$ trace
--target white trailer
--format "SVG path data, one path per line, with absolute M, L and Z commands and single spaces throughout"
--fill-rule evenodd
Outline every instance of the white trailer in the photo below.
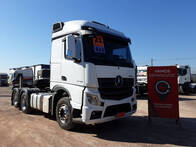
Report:
M 120 32 L 112 29 L 100 23 L 78 20 L 79 21 L 60 22 L 53 25 L 50 71 L 50 85 L 49 89 L 30 87 L 14 88 L 12 94 L 12 102 L 17 101 L 17 106 L 21 108 L 22 112 L 26 113 L 30 113 L 33 109 L 37 109 L 43 112 L 56 116 L 56 119 L 61 128 L 69 130 L 73 127 L 75 122 L 79 121 L 88 124 L 102 123 L 124 117 L 130 117 L 130 115 L 136 112 L 137 106 L 135 84 L 135 67 L 129 46 L 130 42 L 130 39 Z

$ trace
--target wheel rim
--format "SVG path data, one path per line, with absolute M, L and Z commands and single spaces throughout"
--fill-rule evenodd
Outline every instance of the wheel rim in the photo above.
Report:
M 64 104 L 60 106 L 59 109 L 58 113 L 59 115 L 58 114 L 60 121 L 60 122 L 64 124 L 69 122 L 70 120 L 70 114 L 68 106 L 65 104 Z
M 21 107 L 22 111 L 25 111 L 26 109 L 26 99 L 25 95 L 22 96 Z

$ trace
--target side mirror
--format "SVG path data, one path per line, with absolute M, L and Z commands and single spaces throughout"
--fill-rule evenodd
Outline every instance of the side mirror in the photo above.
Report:
M 70 57 L 76 61 L 80 61 L 80 49 L 77 47 L 75 37 L 73 35 L 70 35 L 66 36 L 66 56 Z

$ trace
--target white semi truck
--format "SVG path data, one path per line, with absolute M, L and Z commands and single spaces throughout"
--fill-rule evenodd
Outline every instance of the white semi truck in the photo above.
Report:
M 56 119 L 61 128 L 68 130 L 72 129 L 75 122 L 79 121 L 88 124 L 92 124 L 101 123 L 124 117 L 128 117 L 136 111 L 137 107 L 135 84 L 135 67 L 129 46 L 131 40 L 122 33 L 112 29 L 105 25 L 97 22 L 82 21 L 78 20 L 79 21 L 60 22 L 53 25 L 51 54 L 50 71 L 50 85 L 45 87 L 38 88 L 39 84 L 32 87 L 17 87 L 13 89 L 11 101 L 16 104 L 15 106 L 20 108 L 23 113 L 31 113 L 32 109 L 37 109 L 43 112 L 56 116 Z

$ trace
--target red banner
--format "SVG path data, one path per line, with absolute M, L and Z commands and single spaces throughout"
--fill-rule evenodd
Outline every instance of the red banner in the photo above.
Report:
M 155 66 L 153 67 L 148 67 L 147 72 L 148 76 L 148 93 L 149 97 L 148 106 L 148 112 L 150 117 L 159 117 L 170 118 L 174 118 L 178 119 L 179 117 L 179 111 L 178 92 L 177 73 L 177 67 L 175 66 Z

